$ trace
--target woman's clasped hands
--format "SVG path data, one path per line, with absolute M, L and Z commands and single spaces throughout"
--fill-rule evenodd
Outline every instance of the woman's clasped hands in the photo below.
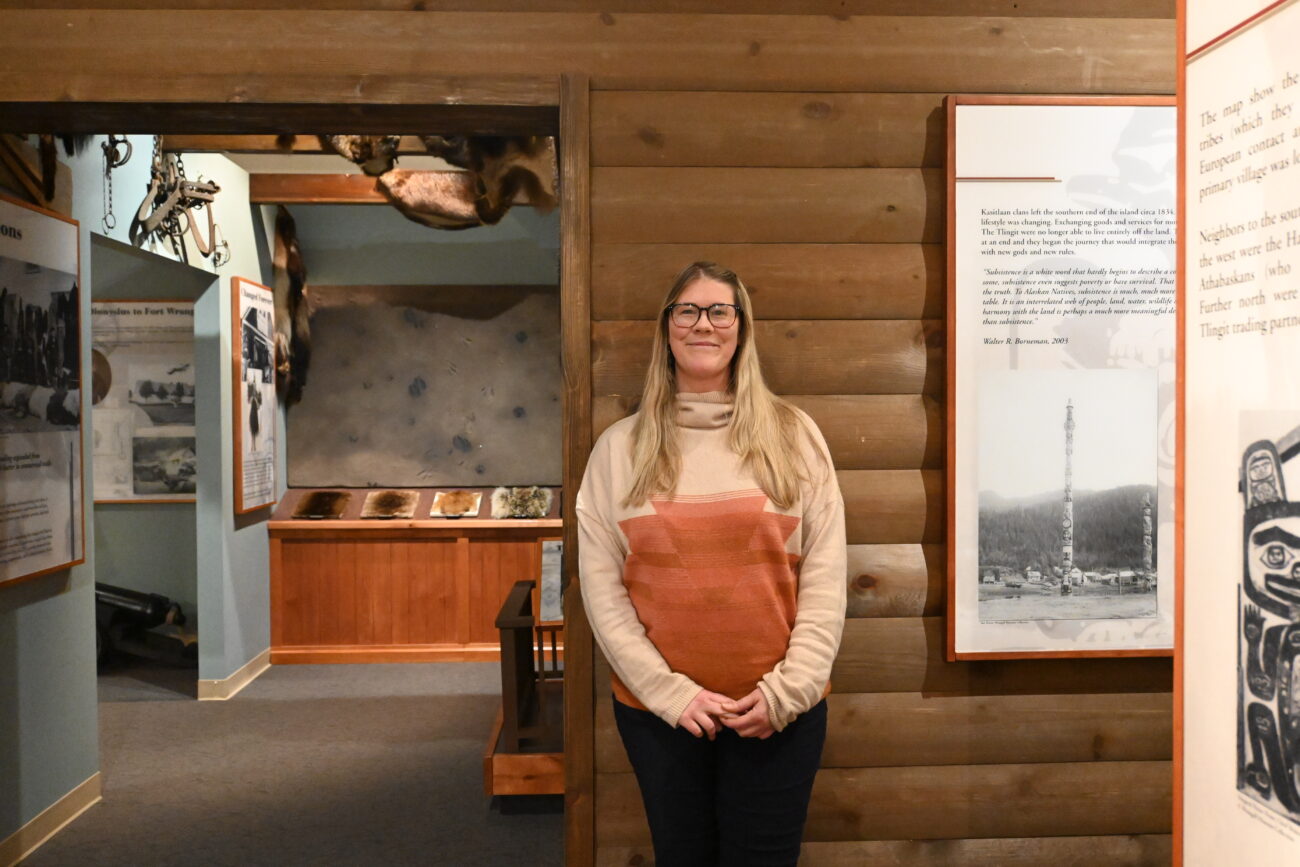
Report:
M 741 736 L 765 739 L 773 734 L 766 700 L 761 690 L 756 687 L 752 692 L 735 701 L 722 694 L 703 689 L 693 698 L 679 718 L 678 725 L 697 737 L 707 736 L 712 741 L 724 725 Z

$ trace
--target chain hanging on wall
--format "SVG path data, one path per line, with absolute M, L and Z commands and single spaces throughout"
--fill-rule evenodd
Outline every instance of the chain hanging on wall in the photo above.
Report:
M 114 212 L 113 203 L 112 171 L 125 165 L 130 159 L 133 149 L 131 144 L 126 137 L 109 134 L 107 138 L 101 145 L 103 156 L 103 170 L 102 177 L 104 210 L 101 220 L 105 233 L 115 228 L 117 224 Z
M 177 154 L 163 154 L 160 136 L 155 136 L 149 189 L 132 222 L 129 235 L 132 244 L 139 247 L 151 236 L 169 242 L 174 254 L 183 262 L 188 258 L 185 237 L 187 232 L 191 235 L 200 254 L 205 258 L 212 257 L 215 268 L 224 265 L 230 259 L 229 246 L 221 237 L 220 228 L 215 222 L 213 204 L 220 187 L 214 181 L 191 181 L 186 177 L 183 157 Z M 199 229 L 196 212 L 207 212 L 207 226 L 206 239 Z

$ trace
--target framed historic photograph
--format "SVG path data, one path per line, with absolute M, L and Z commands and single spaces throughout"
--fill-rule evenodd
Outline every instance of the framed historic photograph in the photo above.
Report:
M 1174 637 L 1174 462 L 1176 403 L 1176 107 L 1172 98 L 949 96 L 948 101 L 948 319 L 947 323 L 948 517 L 948 659 L 1170 655 Z
M 234 438 L 234 485 L 236 514 L 243 514 L 274 505 L 277 479 L 276 440 L 277 398 L 274 383 L 275 367 L 273 294 L 271 288 L 236 276 L 232 281 L 231 309 L 232 315 Z
M 79 226 L 75 220 L 0 196 L 0 518 L 0 583 L 35 577 L 84 563 L 84 497 L 82 471 L 82 377 L 80 305 Z
M 185 300 L 116 300 L 91 302 L 92 437 L 94 452 L 93 492 L 95 502 L 130 503 L 193 502 L 196 489 L 194 337 L 194 302 Z

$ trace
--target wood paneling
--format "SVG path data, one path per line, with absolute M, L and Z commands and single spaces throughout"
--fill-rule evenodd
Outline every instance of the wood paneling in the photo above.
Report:
M 642 167 L 592 169 L 593 242 L 598 243 L 938 243 L 943 239 L 943 175 L 935 169 L 861 169 Z
M 944 541 L 946 508 L 943 470 L 838 470 L 837 475 L 844 501 L 847 544 L 935 543 Z
M 799 864 L 803 867 L 998 867 L 1040 867 L 1051 864 L 1068 865 L 1072 867 L 1163 867 L 1171 863 L 1171 836 L 1165 834 L 1078 837 L 998 838 L 967 839 L 817 842 L 804 843 Z M 652 867 L 655 863 L 651 846 L 602 847 L 596 864 L 600 867 Z
M 454 540 L 356 542 L 277 539 L 280 553 L 273 584 L 279 597 L 277 633 L 272 636 L 272 646 L 340 645 L 447 644 L 462 642 L 455 625 Z M 358 569 L 358 557 L 365 565 Z
M 786 399 L 805 411 L 815 421 L 827 442 L 835 466 L 839 469 L 887 469 L 940 468 L 943 464 L 944 431 L 941 405 L 933 397 L 920 395 L 785 395 Z M 593 403 L 593 433 L 597 436 L 615 422 L 630 414 L 640 396 L 598 396 Z
M 804 838 L 810 841 L 1052 836 L 1059 835 L 1165 834 L 1170 830 L 1171 766 L 1167 761 L 1143 762 L 1060 763 L 823 769 L 816 777 Z M 649 839 L 636 781 L 630 773 L 604 774 L 597 774 L 598 846 L 636 845 Z
M 847 548 L 847 617 L 915 617 L 940 615 L 946 610 L 946 548 L 939 544 L 898 544 L 852 545 Z
M 715 166 L 848 168 L 943 166 L 945 139 L 940 94 L 715 93 L 605 92 L 593 95 L 592 153 L 594 166 Z
M 1167 692 L 1171 685 L 1171 661 L 1167 658 L 1134 658 L 1010 660 L 946 663 L 944 621 L 941 617 L 917 618 L 869 618 L 848 620 L 831 680 L 837 692 L 916 692 L 970 695 L 1135 692 Z
M 847 620 L 839 654 L 831 678 L 834 693 L 923 693 L 927 695 L 969 695 L 973 696 L 1132 693 L 1169 693 L 1171 686 L 1171 659 L 1150 657 L 1130 658 L 1014 660 L 947 663 L 944 658 L 943 617 L 918 618 L 871 618 Z M 601 694 L 609 693 L 610 668 L 596 651 L 595 688 Z
M 939 394 L 943 386 L 943 331 L 940 323 L 931 320 L 821 321 L 771 320 L 756 322 L 754 332 L 768 385 L 779 394 L 843 395 L 848 394 Z M 654 321 L 592 322 L 592 394 L 603 395 L 640 395 L 655 329 Z
M 915 693 L 835 693 L 828 697 L 828 733 L 821 767 L 856 767 L 1053 762 L 1159 761 L 1171 759 L 1172 703 L 1167 693 L 994 696 L 931 696 Z M 597 704 L 597 768 L 601 773 L 630 772 L 631 768 L 614 723 L 611 700 L 606 689 Z
M 587 73 L 596 89 L 653 89 L 773 91 L 948 92 L 957 81 L 965 92 L 1106 93 L 1168 93 L 1174 88 L 1174 21 L 1135 19 L 738 15 L 723 18 L 694 14 L 486 13 L 302 12 L 291 10 L 230 14 L 224 11 L 156 12 L 138 10 L 111 12 L 18 9 L 6 12 L 0 47 L 7 66 L 0 101 L 32 102 L 172 101 L 218 104 L 262 90 L 270 80 L 322 72 L 334 75 L 410 75 L 418 69 L 456 78 L 489 70 L 500 75 L 558 75 L 569 70 Z M 140 46 L 165 43 L 169 51 L 143 65 Z M 331 101 L 331 89 L 323 86 L 313 101 Z M 317 132 L 296 122 L 282 132 Z M 191 76 L 181 90 L 176 76 Z
M 288 9 L 341 10 L 527 12 L 622 12 L 832 15 L 1019 16 L 1174 18 L 1174 0 L 650 0 L 462 0 L 308 0 L 188 0 L 185 9 L 261 10 Z M 0 9 L 58 8 L 109 9 L 177 8 L 177 0 L 0 0 Z
M 678 273 L 689 263 L 700 260 L 715 261 L 735 271 L 746 284 L 758 319 L 930 319 L 942 316 L 945 259 L 939 244 L 599 244 L 593 248 L 593 318 L 599 320 L 655 319 Z

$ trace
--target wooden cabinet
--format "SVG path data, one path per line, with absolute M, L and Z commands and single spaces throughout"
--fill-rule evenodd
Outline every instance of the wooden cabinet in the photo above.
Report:
M 278 663 L 434 661 L 497 659 L 499 648 L 495 617 L 515 581 L 541 578 L 541 541 L 561 538 L 561 521 L 557 518 L 509 520 L 447 519 L 383 521 L 363 520 L 272 520 L 269 524 L 271 567 L 271 662 Z

